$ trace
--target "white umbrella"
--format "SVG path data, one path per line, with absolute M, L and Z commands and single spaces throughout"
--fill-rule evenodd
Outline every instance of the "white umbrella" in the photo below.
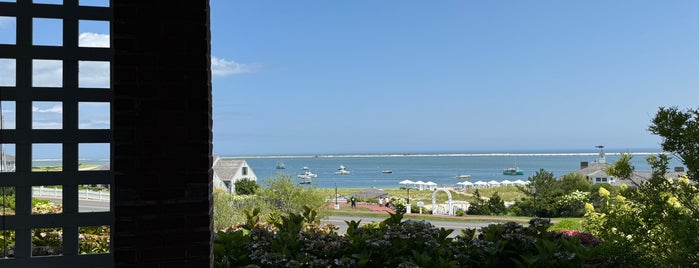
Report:
M 521 180 L 517 180 L 513 182 L 513 184 L 518 185 L 526 185 L 527 183 Z
M 414 183 L 419 186 L 417 187 L 421 190 L 423 190 L 425 185 L 425 182 L 424 182 L 420 180 L 418 180 L 418 181 Z
M 415 184 L 415 182 L 405 179 L 407 180 L 400 181 L 399 184 L 409 185 L 410 184 Z
M 504 180 L 500 182 L 502 185 L 511 185 L 514 183 L 508 180 Z
M 472 183 L 468 181 L 464 181 L 462 182 L 458 182 L 457 185 L 462 185 L 464 187 L 468 187 L 473 186 L 473 183 Z
M 487 186 L 487 183 L 482 181 L 478 181 L 473 184 L 476 186 Z
M 434 186 L 435 189 L 437 185 L 435 182 L 429 181 L 424 184 L 426 185 L 428 189 L 430 189 Z
M 500 186 L 500 183 L 494 180 L 492 180 L 488 182 L 488 185 L 492 187 L 495 186 Z

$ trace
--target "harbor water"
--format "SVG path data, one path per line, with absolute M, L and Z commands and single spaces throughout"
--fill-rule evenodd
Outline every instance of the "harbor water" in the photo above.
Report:
M 312 180 L 312 184 L 320 188 L 367 188 L 394 189 L 400 187 L 399 182 L 407 179 L 414 181 L 433 182 L 442 187 L 455 186 L 457 182 L 467 180 L 472 182 L 481 181 L 526 180 L 542 168 L 558 177 L 580 169 L 581 162 L 593 163 L 600 160 L 598 153 L 524 153 L 520 154 L 433 154 L 377 155 L 338 155 L 304 156 L 246 157 L 222 157 L 226 159 L 244 159 L 258 178 L 258 182 L 263 186 L 266 179 L 274 177 L 279 173 L 292 176 L 296 180 L 296 175 L 304 172 L 303 167 L 308 167 L 309 171 L 316 173 L 317 177 Z M 638 171 L 651 171 L 650 167 L 645 160 L 648 155 L 658 153 L 633 153 L 632 162 Z M 523 175 L 503 175 L 503 169 L 516 166 L 525 171 Z M 606 153 L 606 163 L 612 163 L 619 159 L 620 153 Z M 670 162 L 670 169 L 684 165 L 673 157 Z M 337 174 L 337 170 L 342 165 L 351 173 L 345 175 Z M 275 168 L 280 161 L 286 166 L 283 170 Z M 458 175 L 470 175 L 470 179 L 459 179 Z M 382 173 L 389 169 L 393 173 Z

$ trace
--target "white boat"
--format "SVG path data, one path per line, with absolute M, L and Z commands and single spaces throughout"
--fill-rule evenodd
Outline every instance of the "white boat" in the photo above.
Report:
M 306 172 L 297 175 L 298 178 L 305 179 L 310 179 L 318 177 L 316 176 L 318 175 L 309 171 L 304 171 Z
M 470 179 L 471 177 L 471 175 L 458 175 L 457 178 L 462 179 Z
M 309 167 L 308 166 L 304 166 L 303 165 L 302 170 L 309 170 Z
M 278 161 L 276 165 L 276 169 L 285 169 L 285 165 L 282 161 Z
M 311 184 L 312 182 L 311 178 L 302 178 L 299 182 L 299 184 Z
M 350 174 L 350 171 L 346 170 L 346 169 L 343 165 L 339 165 L 341 166 L 339 167 L 337 172 L 334 173 L 342 175 L 346 175 Z
M 393 171 L 389 169 L 387 170 L 383 170 L 382 173 L 386 174 L 390 174 L 394 172 Z

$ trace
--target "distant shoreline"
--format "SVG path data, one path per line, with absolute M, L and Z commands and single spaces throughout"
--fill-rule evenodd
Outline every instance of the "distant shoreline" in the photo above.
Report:
M 432 153 L 434 154 L 427 153 L 423 154 L 419 153 L 391 154 L 328 154 L 306 155 L 256 155 L 224 156 L 220 158 L 227 159 L 254 158 L 363 158 L 386 157 L 475 157 L 510 156 L 594 156 L 600 154 L 597 152 L 586 152 L 582 153 L 578 152 L 571 152 L 569 153 Z M 666 152 L 605 152 L 606 155 L 620 155 L 623 153 L 627 153 L 633 155 L 642 155 L 665 154 L 669 154 Z

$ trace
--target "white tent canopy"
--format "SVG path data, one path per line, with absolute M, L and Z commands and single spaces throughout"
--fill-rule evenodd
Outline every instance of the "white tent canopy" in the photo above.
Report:
M 511 185 L 514 183 L 508 180 L 504 180 L 500 182 L 502 185 Z
M 488 185 L 492 187 L 496 186 L 500 186 L 501 184 L 498 182 L 494 180 L 490 180 L 492 181 L 487 182 Z

